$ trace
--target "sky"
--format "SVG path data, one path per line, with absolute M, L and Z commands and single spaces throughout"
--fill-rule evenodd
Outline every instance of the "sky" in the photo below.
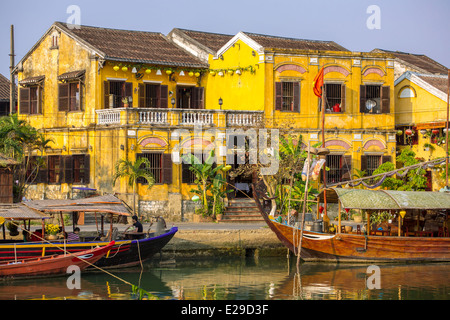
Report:
M 257 0 L 174 0 L 170 1 L 138 0 L 87 0 L 18 0 L 12 1 L 0 0 L 0 73 L 9 78 L 10 26 L 14 24 L 15 32 L 16 65 L 55 21 L 73 22 L 73 12 L 66 13 L 71 4 L 79 7 L 81 25 L 156 32 L 160 32 L 166 35 L 174 28 L 181 28 L 234 35 L 240 31 L 303 39 L 334 41 L 351 51 L 366 52 L 376 48 L 420 54 L 424 54 L 450 68 L 450 18 L 450 1 L 446 0 L 308 0 Z

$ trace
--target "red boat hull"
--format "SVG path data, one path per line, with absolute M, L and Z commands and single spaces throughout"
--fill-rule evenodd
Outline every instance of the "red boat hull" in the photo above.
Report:
M 77 266 L 81 270 L 83 270 L 95 263 L 107 254 L 114 245 L 114 241 L 105 246 L 80 252 L 73 254 L 69 253 L 60 255 L 55 255 L 38 258 L 20 260 L 6 263 L 0 264 L 0 277 L 7 278 L 24 278 L 37 277 L 66 274 L 69 266 Z

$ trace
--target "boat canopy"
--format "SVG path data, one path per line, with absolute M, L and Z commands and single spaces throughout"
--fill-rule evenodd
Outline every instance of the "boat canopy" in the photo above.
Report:
M 445 192 L 413 191 L 379 190 L 351 189 L 341 188 L 330 188 L 326 190 L 326 197 L 327 203 L 336 203 L 340 202 L 343 208 L 354 209 L 381 210 L 405 210 L 409 209 L 436 210 L 441 210 L 450 209 L 450 194 Z M 318 196 L 319 202 L 324 202 L 324 190 Z
M 13 204 L 6 204 L 2 203 L 0 206 L 0 217 L 11 220 L 30 220 L 47 219 L 51 217 L 46 215 L 42 213 L 19 203 Z
M 89 212 L 110 213 L 123 216 L 130 216 L 130 213 L 128 209 L 121 200 L 113 195 L 105 195 L 96 197 L 78 199 L 54 200 L 35 200 L 23 202 L 28 207 L 43 212 Z

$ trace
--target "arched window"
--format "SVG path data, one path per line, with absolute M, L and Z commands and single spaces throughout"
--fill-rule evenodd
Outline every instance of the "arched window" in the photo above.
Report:
M 414 89 L 408 86 L 401 88 L 399 95 L 399 98 L 415 98 L 416 96 Z

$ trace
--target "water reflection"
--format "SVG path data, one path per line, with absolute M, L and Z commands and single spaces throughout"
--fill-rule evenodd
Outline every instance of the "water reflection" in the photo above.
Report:
M 191 261 L 177 261 L 176 265 L 161 267 L 153 265 L 144 265 L 144 269 L 134 268 L 110 271 L 115 277 L 96 271 L 81 274 L 81 289 L 67 289 L 67 277 L 0 282 L 0 300 L 15 299 L 21 300 L 30 299 L 76 299 L 127 300 L 140 298 L 132 290 L 129 283 L 139 286 L 150 293 L 144 298 L 164 300 L 172 299 L 191 300 L 295 300 L 299 299 L 318 300 L 326 299 L 333 300 L 341 299 L 356 300 L 366 299 L 383 300 L 400 300 L 423 299 L 446 300 L 450 299 L 450 264 L 444 263 L 436 264 L 380 265 L 380 289 L 367 289 L 367 279 L 371 275 L 367 273 L 367 265 L 356 265 L 303 263 L 298 274 L 294 262 L 282 257 L 276 258 L 211 260 Z

